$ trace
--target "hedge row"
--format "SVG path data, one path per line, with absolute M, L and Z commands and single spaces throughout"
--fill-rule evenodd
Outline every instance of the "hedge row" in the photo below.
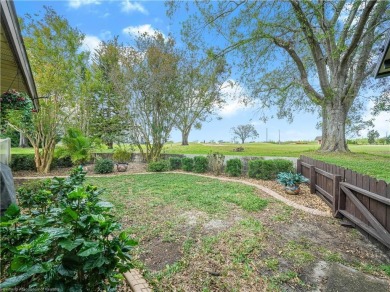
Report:
M 188 172 L 204 173 L 208 171 L 210 163 L 209 158 L 202 156 L 195 156 L 194 158 L 184 157 L 185 158 L 172 157 L 167 160 L 162 160 L 155 162 L 148 163 L 148 171 L 155 172 L 163 172 L 165 171 L 181 169 Z M 265 160 L 259 159 L 255 160 L 249 161 L 248 176 L 252 178 L 267 180 L 275 180 L 279 172 L 293 172 L 294 169 L 292 161 L 281 159 Z M 238 158 L 227 160 L 225 171 L 226 174 L 237 177 L 242 175 L 242 161 Z
M 14 171 L 36 171 L 35 160 L 35 155 L 33 154 L 13 154 L 11 155 L 11 159 L 10 168 Z M 67 157 L 63 158 L 54 158 L 51 165 L 51 169 L 73 167 L 72 161 L 71 161 L 70 157 Z

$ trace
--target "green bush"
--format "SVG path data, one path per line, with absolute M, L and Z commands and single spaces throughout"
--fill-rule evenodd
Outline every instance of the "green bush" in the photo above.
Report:
M 183 157 L 181 161 L 182 167 L 182 169 L 185 171 L 192 171 L 194 166 L 194 160 L 193 158 L 185 157 L 184 158 Z
M 51 169 L 64 168 L 72 167 L 74 166 L 73 164 L 70 156 L 66 156 L 61 158 L 55 157 L 54 157 L 50 167 Z
M 97 159 L 95 164 L 94 171 L 96 173 L 103 174 L 108 173 L 112 173 L 113 171 L 114 165 L 113 161 L 109 159 L 104 159 L 100 158 L 98 159 Z
M 193 171 L 197 173 L 203 173 L 207 172 L 208 168 L 208 161 L 207 157 L 201 156 L 197 156 L 195 157 L 194 158 L 194 164 Z
M 168 160 L 158 160 L 160 161 L 150 162 L 148 165 L 148 166 L 147 170 L 151 172 L 160 172 L 169 171 L 169 167 L 170 165 Z
M 173 170 L 180 169 L 181 167 L 182 159 L 178 157 L 170 157 L 169 160 L 170 165 L 170 169 Z
M 249 161 L 248 177 L 266 180 L 272 180 L 276 179 L 278 172 L 289 172 L 293 171 L 293 164 L 291 161 L 280 159 L 276 159 L 272 160 L 255 160 Z
M 93 140 L 88 137 L 84 136 L 80 129 L 73 128 L 68 128 L 65 134 L 62 138 L 62 145 L 56 148 L 56 156 L 61 158 L 65 157 L 70 156 L 72 161 L 75 165 L 81 164 L 85 164 L 91 158 L 91 153 L 96 145 Z
M 132 152 L 132 148 L 125 145 L 119 145 L 114 149 L 113 156 L 113 160 L 119 163 L 127 163 L 131 160 Z
M 236 159 L 231 159 L 227 161 L 226 170 L 226 172 L 228 175 L 236 177 L 241 175 L 242 171 L 242 163 L 240 159 L 238 158 L 234 158 Z
M 33 154 L 13 154 L 11 155 L 11 159 L 10 168 L 14 171 L 19 171 L 23 170 L 28 171 L 36 171 L 35 160 L 35 155 Z
M 121 283 L 121 273 L 132 269 L 131 258 L 128 253 L 136 243 L 123 232 L 119 233 L 121 226 L 110 213 L 113 204 L 99 200 L 102 191 L 91 185 L 83 185 L 85 174 L 80 166 L 67 178 L 55 178 L 41 184 L 37 194 L 38 184 L 27 186 L 18 195 L 18 200 L 27 207 L 22 210 L 16 205 L 12 204 L 1 218 L 0 233 L 2 239 L 1 256 L 2 262 L 1 269 L 2 281 L 0 289 L 17 287 L 23 289 L 43 290 L 48 287 L 61 291 L 115 291 L 116 286 Z M 25 199 L 29 197 L 34 199 L 29 205 Z
M 274 169 L 275 177 L 276 179 L 277 174 L 281 172 L 295 172 L 294 166 L 292 161 L 283 159 L 276 159 L 272 160 L 270 160 L 274 165 Z

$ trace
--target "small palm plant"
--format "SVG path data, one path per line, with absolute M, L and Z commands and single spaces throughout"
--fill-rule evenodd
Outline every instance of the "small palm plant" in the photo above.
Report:
M 282 172 L 277 175 L 277 182 L 285 186 L 285 189 L 287 193 L 292 194 L 299 194 L 300 191 L 299 184 L 308 182 L 308 179 L 303 176 L 302 174 L 289 172 Z
M 62 146 L 59 146 L 56 152 L 56 155 L 61 158 L 65 157 L 70 156 L 73 164 L 76 165 L 80 164 L 82 165 L 86 163 L 90 159 L 92 150 L 95 148 L 95 142 L 91 139 L 83 135 L 79 129 L 72 128 L 68 128 L 66 133 L 62 140 Z

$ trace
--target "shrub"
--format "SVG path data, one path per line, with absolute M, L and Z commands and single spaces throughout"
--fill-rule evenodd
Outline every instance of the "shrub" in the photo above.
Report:
M 54 156 L 53 160 L 51 164 L 51 169 L 62 168 L 72 167 L 74 166 L 73 164 L 70 156 L 66 156 L 61 158 L 55 157 Z
M 116 235 L 120 229 L 120 224 L 114 220 L 110 212 L 113 204 L 99 200 L 102 191 L 91 185 L 83 185 L 85 174 L 81 167 L 74 170 L 69 178 L 55 178 L 41 185 L 40 196 L 28 210 L 22 209 L 12 203 L 2 218 L 0 233 L 2 240 L 2 259 L 1 272 L 3 281 L 0 285 L 0 289 L 16 287 L 29 290 L 29 288 L 43 290 L 48 287 L 54 288 L 62 291 L 114 291 L 120 280 L 120 274 L 132 268 L 131 258 L 128 253 L 136 243 L 123 232 Z M 36 197 L 36 185 L 31 187 L 25 186 L 24 197 Z
M 97 159 L 95 164 L 94 171 L 96 173 L 103 174 L 108 173 L 112 173 L 113 171 L 114 165 L 113 161 L 109 159 L 104 159 L 100 158 L 98 159 Z
M 147 170 L 151 172 L 161 172 L 168 171 L 169 169 L 169 161 L 167 160 L 158 160 L 160 161 L 150 162 L 148 165 L 148 166 Z
M 223 172 L 224 162 L 225 157 L 224 155 L 217 152 L 213 153 L 211 151 L 208 155 L 209 168 L 214 174 L 218 175 Z
M 130 161 L 131 160 L 132 150 L 131 148 L 127 147 L 124 145 L 118 145 L 118 147 L 116 147 L 113 153 L 113 160 L 117 162 L 118 163 L 126 163 Z
M 15 154 L 11 155 L 11 160 L 10 167 L 13 171 L 28 170 L 36 171 L 35 160 L 35 155 L 33 154 Z
M 238 158 L 234 158 L 236 159 L 231 159 L 227 161 L 226 169 L 226 173 L 232 176 L 236 177 L 241 175 L 242 171 L 242 163 L 240 159 Z
M 75 128 L 68 128 L 62 140 L 63 145 L 58 147 L 56 150 L 56 156 L 61 158 L 63 157 L 70 156 L 72 161 L 75 165 L 81 164 L 85 164 L 91 158 L 91 153 L 95 146 L 94 141 L 88 137 L 84 136 L 80 130 Z
M 275 160 L 270 160 L 274 165 L 274 171 L 273 171 L 275 174 L 276 175 L 281 172 L 294 172 L 295 170 L 292 161 L 283 159 L 273 159 Z
M 285 172 L 279 172 L 276 181 L 284 186 L 286 186 L 290 187 L 298 185 L 302 183 L 307 183 L 309 180 L 299 173 Z
M 280 172 L 288 172 L 293 171 L 293 164 L 291 161 L 280 159 L 276 159 L 274 160 L 257 160 L 249 161 L 249 168 L 248 173 L 249 177 L 255 178 L 259 179 L 270 180 L 276 179 L 277 174 Z
M 198 156 L 194 157 L 194 164 L 193 171 L 197 173 L 205 173 L 208 169 L 208 161 L 207 157 L 201 156 Z
M 173 170 L 180 169 L 181 167 L 182 159 L 178 157 L 170 157 L 169 160 L 170 165 L 170 169 Z
M 184 158 L 183 157 L 181 161 L 182 167 L 182 169 L 185 171 L 192 171 L 193 169 L 194 164 L 194 160 L 193 158 L 185 157 Z

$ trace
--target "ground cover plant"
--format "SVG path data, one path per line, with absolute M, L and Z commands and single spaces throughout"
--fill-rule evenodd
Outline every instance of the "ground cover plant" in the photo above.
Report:
M 107 188 L 105 199 L 115 204 L 115 216 L 120 218 L 125 230 L 136 237 L 139 242 L 134 255 L 136 265 L 156 291 L 313 291 L 318 283 L 313 282 L 311 272 L 316 262 L 323 261 L 329 263 L 338 262 L 376 276 L 386 277 L 388 258 L 355 230 L 342 228 L 334 218 L 324 218 L 310 215 L 294 209 L 266 196 L 252 187 L 240 184 L 186 174 L 160 174 L 128 175 L 99 178 L 88 178 L 88 182 Z
M 92 185 L 84 185 L 85 173 L 80 166 L 73 171 L 70 177 L 35 182 L 22 188 L 18 192 L 18 198 L 19 206 L 12 204 L 0 219 L 1 247 L 1 281 L 0 285 L 2 289 L 15 287 L 25 290 L 34 289 L 43 290 L 48 287 L 55 288 L 59 291 L 97 291 L 114 289 L 121 281 L 121 273 L 128 271 L 132 266 L 130 261 L 131 257 L 128 253 L 135 244 L 134 240 L 130 239 L 124 231 L 119 234 L 121 227 L 110 213 L 113 204 L 101 200 L 102 190 Z

